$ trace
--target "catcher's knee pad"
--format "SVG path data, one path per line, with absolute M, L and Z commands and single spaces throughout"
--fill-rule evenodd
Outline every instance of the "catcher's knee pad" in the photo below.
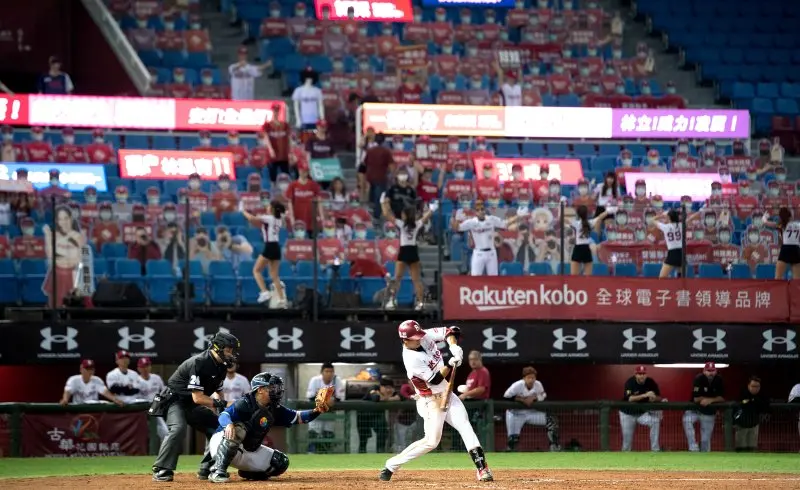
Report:
M 247 433 L 247 429 L 243 423 L 235 423 L 234 426 L 234 437 L 232 441 L 240 445 L 245 439 Z
M 266 471 L 266 473 L 269 477 L 273 477 L 278 476 L 286 472 L 289 466 L 289 459 L 287 455 L 279 451 L 275 450 L 272 456 L 269 467 Z
M 238 473 L 239 477 L 246 480 L 261 481 L 268 480 L 269 476 L 267 472 L 247 471 L 243 470 L 239 470 Z

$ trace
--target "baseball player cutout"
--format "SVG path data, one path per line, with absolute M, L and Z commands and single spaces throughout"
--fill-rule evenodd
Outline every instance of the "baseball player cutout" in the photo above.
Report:
M 560 451 L 558 418 L 550 414 L 530 408 L 535 403 L 544 401 L 548 398 L 541 382 L 536 379 L 537 371 L 531 365 L 522 369 L 522 379 L 515 381 L 506 391 L 503 397 L 524 404 L 527 409 L 506 410 L 506 422 L 508 437 L 508 451 L 514 451 L 519 439 L 522 428 L 526 424 L 545 427 L 549 444 L 550 451 Z
M 689 451 L 695 452 L 699 451 L 710 452 L 711 444 L 717 409 L 712 404 L 724 402 L 724 390 L 722 378 L 717 375 L 717 370 L 714 362 L 706 362 L 702 373 L 698 374 L 694 380 L 691 401 L 698 405 L 696 409 L 686 411 L 683 417 L 683 424 L 689 447 Z M 701 438 L 699 447 L 696 439 L 694 423 L 700 422 Z
M 659 388 L 656 382 L 647 376 L 646 366 L 641 365 L 636 367 L 634 376 L 628 379 L 624 386 L 623 402 L 631 402 L 632 406 L 621 408 L 619 413 L 622 436 L 622 451 L 631 451 L 636 423 L 649 427 L 650 449 L 655 452 L 660 451 L 659 440 L 659 434 L 662 411 L 645 411 L 639 408 L 635 408 L 634 404 L 649 403 L 665 401 L 661 396 Z
M 247 378 L 237 372 L 238 363 L 237 363 L 227 369 L 226 379 L 223 382 L 223 398 L 229 405 L 244 396 L 251 391 L 251 385 Z
M 455 224 L 456 230 L 460 232 L 470 232 L 474 245 L 471 260 L 470 276 L 498 276 L 498 257 L 494 243 L 495 229 L 505 229 L 513 225 L 519 218 L 528 214 L 527 208 L 519 207 L 517 216 L 505 220 L 493 215 L 487 215 L 483 201 L 478 201 L 475 208 L 476 216 Z
M 139 376 L 137 372 L 129 368 L 130 360 L 130 353 L 125 350 L 118 350 L 115 355 L 115 360 L 117 367 L 109 372 L 106 377 L 106 382 L 108 389 L 124 403 L 128 404 L 141 399 L 139 386 L 140 382 Z
M 493 475 L 487 464 L 483 449 L 469 421 L 468 415 L 462 401 L 448 389 L 448 382 L 446 378 L 451 371 L 450 366 L 457 367 L 463 360 L 463 350 L 456 344 L 461 331 L 458 327 L 422 329 L 416 321 L 408 320 L 401 323 L 398 328 L 398 333 L 403 342 L 403 360 L 407 375 L 418 397 L 416 403 L 418 413 L 424 421 L 424 437 L 408 446 L 400 453 L 387 460 L 379 476 L 381 481 L 389 481 L 397 470 L 403 465 L 435 449 L 440 442 L 445 421 L 459 432 L 476 468 L 478 481 L 493 481 Z M 437 344 L 445 343 L 452 356 L 448 362 L 449 366 L 445 365 L 441 351 Z M 444 396 L 449 396 L 447 408 L 441 409 Z
M 223 411 L 218 418 L 219 425 L 209 444 L 210 451 L 214 456 L 214 463 L 208 480 L 213 483 L 224 483 L 229 481 L 228 466 L 237 468 L 240 477 L 247 480 L 261 481 L 281 475 L 288 469 L 289 459 L 286 454 L 261 444 L 272 426 L 288 427 L 311 422 L 327 410 L 331 388 L 322 388 L 326 396 L 316 396 L 316 407 L 311 410 L 297 411 L 284 407 L 281 403 L 284 391 L 282 378 L 263 371 L 255 376 L 250 383 L 250 391 Z

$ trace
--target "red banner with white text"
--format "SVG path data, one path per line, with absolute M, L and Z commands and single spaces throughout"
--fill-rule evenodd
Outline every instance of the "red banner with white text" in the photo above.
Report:
M 576 185 L 584 176 L 580 159 L 560 159 L 536 158 L 532 159 L 520 158 L 506 158 L 494 157 L 492 158 L 474 158 L 476 171 L 484 169 L 486 165 L 491 166 L 493 171 L 493 179 L 505 182 L 512 179 L 512 168 L 516 165 L 521 165 L 523 172 L 523 178 L 527 180 L 538 180 L 540 176 L 540 169 L 547 165 L 550 179 L 556 179 L 565 185 Z
M 198 174 L 202 180 L 216 181 L 224 174 L 235 180 L 234 155 L 229 152 L 203 151 L 142 150 L 130 150 L 120 149 L 118 158 L 121 178 L 133 179 L 185 180 L 192 174 Z
M 147 416 L 145 412 L 121 413 L 110 413 L 97 412 L 84 414 L 66 413 L 42 414 L 24 414 L 22 418 L 22 457 L 83 457 L 147 455 L 148 440 Z
M 314 0 L 317 19 L 337 21 L 349 19 L 348 10 L 353 7 L 353 19 L 361 21 L 386 22 L 413 22 L 413 12 L 410 0 Z
M 659 279 L 617 277 L 529 276 L 477 277 L 448 275 L 443 277 L 443 308 L 445 320 L 598 320 L 624 322 L 768 323 L 787 322 L 793 317 L 800 317 L 800 283 L 766 280 Z M 796 315 L 790 315 L 790 289 L 793 305 L 797 304 Z
M 184 99 L 137 97 L 102 97 L 31 94 L 11 95 L 0 94 L 0 125 L 39 126 L 96 127 L 119 129 L 136 129 L 238 131 L 259 131 L 266 121 L 286 119 L 285 102 L 264 100 L 254 101 L 242 101 L 202 99 Z M 277 114 L 272 108 L 276 106 L 281 108 Z

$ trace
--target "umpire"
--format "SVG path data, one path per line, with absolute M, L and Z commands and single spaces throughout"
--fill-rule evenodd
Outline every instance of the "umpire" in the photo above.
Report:
M 218 425 L 217 414 L 226 408 L 226 404 L 222 391 L 223 382 L 226 376 L 226 370 L 236 362 L 240 341 L 229 333 L 219 332 L 212 338 L 209 350 L 185 360 L 169 379 L 165 388 L 154 400 L 149 413 L 153 416 L 164 417 L 169 431 L 162 441 L 158 456 L 152 468 L 154 482 L 172 482 L 188 425 L 205 433 L 207 438 L 213 434 Z M 201 463 L 198 475 L 201 479 L 207 478 L 211 459 L 208 454 Z M 218 393 L 218 399 L 210 398 L 214 392 Z

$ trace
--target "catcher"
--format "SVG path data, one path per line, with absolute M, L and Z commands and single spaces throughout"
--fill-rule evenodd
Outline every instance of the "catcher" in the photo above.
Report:
M 283 380 L 279 377 L 263 371 L 251 380 L 251 391 L 226 409 L 218 417 L 219 426 L 209 442 L 209 452 L 216 457 L 208 480 L 215 483 L 225 483 L 231 479 L 227 467 L 232 466 L 238 469 L 239 476 L 244 479 L 260 481 L 283 474 L 289 466 L 289 459 L 286 454 L 263 445 L 262 441 L 272 426 L 289 427 L 310 422 L 329 410 L 329 402 L 333 393 L 333 387 L 323 388 L 319 390 L 315 399 L 316 406 L 313 410 L 296 411 L 280 405 L 284 390 Z

